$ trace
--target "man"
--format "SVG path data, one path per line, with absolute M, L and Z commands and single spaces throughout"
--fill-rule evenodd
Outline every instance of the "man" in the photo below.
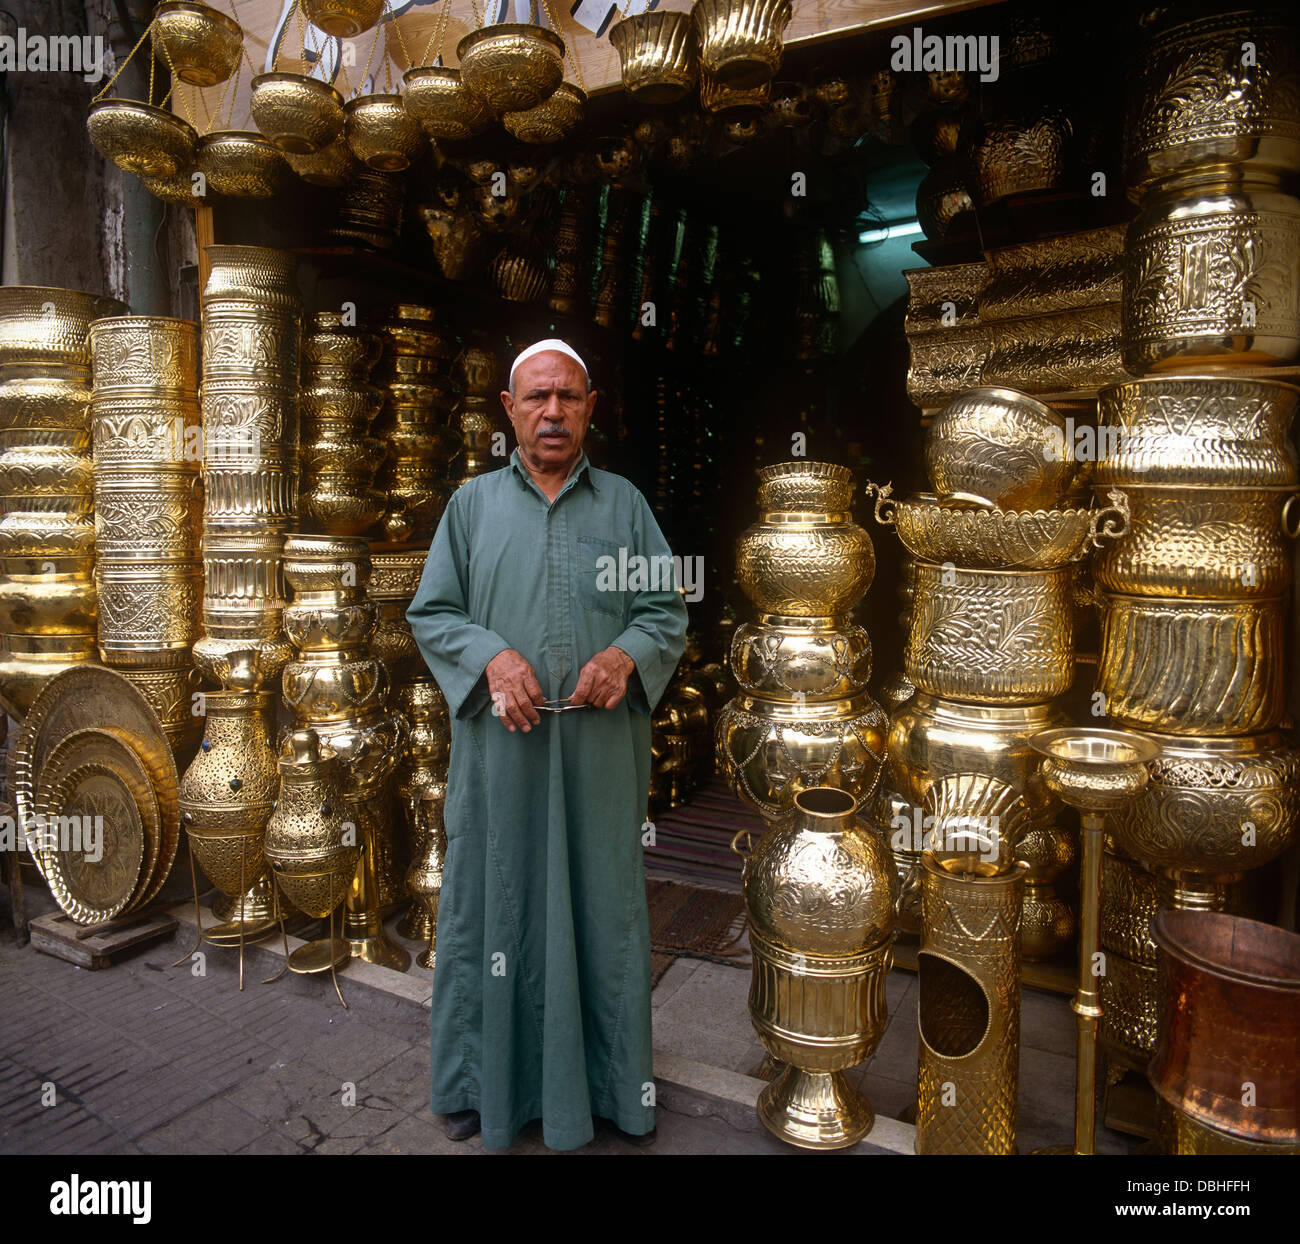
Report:
M 650 773 L 650 714 L 671 678 L 683 648 L 687 609 L 673 590 L 622 591 L 613 572 L 620 555 L 667 558 L 670 553 L 646 501 L 627 480 L 591 467 L 582 447 L 596 400 L 583 361 L 565 342 L 549 338 L 520 353 L 501 397 L 518 443 L 508 466 L 465 483 L 449 501 L 407 618 L 451 711 L 453 740 L 445 815 L 448 844 L 438 922 L 432 1005 L 432 1110 L 445 1115 L 448 1135 L 461 1140 L 482 1129 L 485 1148 L 508 1147 L 524 1123 L 541 1116 L 545 1143 L 553 1149 L 577 1148 L 593 1138 L 593 1114 L 635 1137 L 654 1128 L 650 998 L 650 954 L 641 837 Z

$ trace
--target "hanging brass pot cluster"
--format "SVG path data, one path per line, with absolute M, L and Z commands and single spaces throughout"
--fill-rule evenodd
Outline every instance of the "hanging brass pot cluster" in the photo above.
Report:
M 93 577 L 95 548 L 90 420 L 91 357 L 87 334 L 95 319 L 122 314 L 128 309 L 114 300 L 83 292 L 52 288 L 8 286 L 0 290 L 0 513 L 0 637 L 0 708 L 18 720 L 26 714 L 42 684 L 55 673 L 96 659 L 97 607 Z
M 135 683 L 162 721 L 180 766 L 189 762 L 202 729 L 202 718 L 193 712 L 193 695 L 200 683 L 190 652 L 196 637 L 203 589 L 199 545 L 203 498 L 199 470 L 201 422 L 198 398 L 198 324 L 174 318 L 128 316 L 97 321 L 90 329 L 93 381 L 91 408 L 95 464 L 96 585 L 99 609 L 98 647 L 101 659 Z
M 385 396 L 368 381 L 382 348 L 378 337 L 347 326 L 339 313 L 317 313 L 312 322 L 313 331 L 303 338 L 300 453 L 301 475 L 299 503 L 303 531 L 349 537 L 366 531 L 384 514 L 385 498 L 372 486 L 376 471 L 388 453 L 382 441 L 368 433 Z
M 763 518 L 743 534 L 737 548 L 737 581 L 759 610 L 758 621 L 736 628 L 729 661 L 740 692 L 719 713 L 715 734 L 719 767 L 741 799 L 775 824 L 787 818 L 796 793 L 811 786 L 836 785 L 865 801 L 875 791 L 885 757 L 884 734 L 888 719 L 865 690 L 871 667 L 871 643 L 865 629 L 850 622 L 850 612 L 869 587 L 876 567 L 870 536 L 851 519 L 852 475 L 846 468 L 825 463 L 794 461 L 760 469 L 759 504 Z

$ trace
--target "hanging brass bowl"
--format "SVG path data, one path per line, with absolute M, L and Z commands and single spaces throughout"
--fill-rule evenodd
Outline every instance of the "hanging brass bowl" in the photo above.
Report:
M 274 145 L 260 134 L 252 131 L 217 131 L 206 135 L 199 141 L 196 157 L 197 167 L 205 176 L 210 187 L 224 195 L 235 198 L 267 198 L 273 196 L 281 187 L 286 169 L 284 158 Z
M 167 0 L 156 7 L 151 25 L 151 45 L 154 56 L 185 83 L 200 87 L 209 87 L 226 81 L 238 68 L 243 41 L 243 30 L 234 19 L 206 4 L 188 0 Z
M 153 177 L 145 175 L 137 175 L 142 186 L 152 195 L 162 201 L 195 209 L 203 203 L 204 196 L 195 192 L 194 169 L 188 168 L 168 177 Z
M 638 104 L 659 105 L 677 102 L 689 92 L 696 79 L 697 59 L 697 35 L 689 13 L 677 12 L 647 12 L 618 21 L 609 31 L 609 40 L 619 53 L 624 88 Z
M 88 110 L 87 129 L 90 139 L 100 154 L 125 171 L 140 175 L 171 178 L 193 164 L 198 137 L 192 126 L 171 112 L 138 101 L 110 99 L 93 103 Z
M 251 84 L 250 106 L 253 119 L 259 130 L 283 152 L 302 155 L 315 153 L 329 146 L 343 131 L 345 119 L 343 98 L 331 85 L 315 78 L 297 73 L 273 72 L 254 77 Z
M 309 154 L 286 153 L 285 158 L 296 175 L 303 181 L 313 185 L 335 188 L 346 186 L 362 167 L 344 137 L 340 136 L 327 146 Z
M 354 37 L 372 28 L 383 15 L 385 0 L 302 0 L 303 11 L 314 26 L 330 36 L 345 39 Z
M 793 14 L 792 0 L 696 0 L 690 13 L 699 35 L 701 68 L 726 88 L 751 89 L 767 85 L 780 66 L 784 31 Z
M 421 128 L 405 109 L 401 94 L 380 94 L 363 95 L 349 101 L 345 108 L 346 119 L 345 128 L 346 139 L 354 155 L 370 168 L 382 172 L 399 172 L 406 169 L 420 152 L 424 139 Z
M 531 109 L 504 113 L 501 124 L 510 134 L 521 141 L 535 144 L 555 142 L 563 138 L 583 120 L 588 98 L 586 92 L 568 82 L 562 82 L 549 97 Z
M 562 82 L 565 45 L 559 34 L 541 26 L 518 23 L 501 23 L 474 30 L 459 42 L 457 49 L 462 82 L 471 93 L 497 112 L 522 111 L 535 107 L 548 97 Z
M 729 86 L 721 82 L 707 68 L 701 68 L 699 78 L 700 107 L 707 113 L 722 113 L 743 110 L 765 110 L 770 102 L 771 82 L 765 82 L 756 87 L 748 88 Z
M 459 68 L 427 66 L 409 69 L 404 76 L 404 103 L 406 110 L 433 139 L 464 140 L 482 132 L 492 120 L 492 110 L 480 99 L 469 92 L 462 81 Z

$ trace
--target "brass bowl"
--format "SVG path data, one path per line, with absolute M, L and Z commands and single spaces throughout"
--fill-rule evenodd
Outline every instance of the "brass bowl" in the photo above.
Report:
M 917 561 L 914 568 L 915 595 L 904 657 L 905 671 L 918 690 L 951 699 L 977 703 L 1022 704 L 1048 701 L 1068 690 L 1074 679 L 1073 567 L 1067 566 L 1051 570 L 977 570 Z
M 647 12 L 620 20 L 609 30 L 609 41 L 619 53 L 623 85 L 635 102 L 651 105 L 676 103 L 689 93 L 696 80 L 697 36 L 690 14 L 678 12 Z
M 15 364 L 87 368 L 85 383 L 89 389 L 89 369 L 92 363 L 88 334 L 91 323 L 98 318 L 125 315 L 130 309 L 116 300 L 87 292 L 52 287 L 0 286 L 0 366 Z M 15 383 L 11 379 L 1 389 Z
M 503 23 L 478 28 L 463 38 L 457 48 L 462 83 L 471 93 L 496 112 L 528 110 L 543 102 L 562 82 L 565 43 L 557 33 L 535 24 Z
M 1300 480 L 1296 452 L 1288 434 L 1300 403 L 1300 388 L 1286 382 L 1226 374 L 1218 375 L 1160 375 L 1126 382 L 1100 391 L 1098 411 L 1099 447 L 1095 483 L 1194 484 L 1262 488 L 1293 485 Z
M 1285 711 L 1285 669 L 1279 655 L 1285 651 L 1285 599 L 1203 600 L 1106 594 L 1096 688 L 1104 698 L 1106 714 L 1120 725 L 1135 730 L 1214 736 L 1251 734 L 1276 728 Z
M 198 193 L 194 177 L 196 169 L 188 168 L 168 177 L 153 177 L 145 175 L 137 175 L 143 187 L 155 197 L 165 202 L 189 208 L 196 209 L 204 203 L 204 195 Z
M 853 476 L 848 468 L 833 464 L 803 460 L 793 460 L 759 469 L 758 509 L 765 514 L 780 511 L 810 514 L 832 514 L 847 513 L 852 506 Z
M 949 873 L 967 876 L 998 876 L 1011 869 L 1019 840 L 1030 828 L 1031 812 L 1014 786 L 984 773 L 958 773 L 942 776 L 927 789 L 922 804 L 925 849 L 939 866 Z
M 503 127 L 513 136 L 523 142 L 538 144 L 559 141 L 572 131 L 583 119 L 587 103 L 586 92 L 567 82 L 562 82 L 551 95 L 530 110 L 505 112 L 501 119 Z
M 217 131 L 204 136 L 199 142 L 196 154 L 196 166 L 205 176 L 210 187 L 224 195 L 235 198 L 269 198 L 281 188 L 286 170 L 285 159 L 274 145 L 260 134 L 252 131 Z
M 310 154 L 300 154 L 286 153 L 285 158 L 296 175 L 308 184 L 338 189 L 348 184 L 355 173 L 362 167 L 344 137 L 340 136 L 328 145 Z
M 291 252 L 258 246 L 226 244 L 210 244 L 205 249 L 210 265 L 210 274 L 202 292 L 202 301 L 205 312 L 213 302 L 236 301 L 242 304 L 251 302 L 297 319 L 301 308 L 297 279 L 297 259 Z
M 165 0 L 155 8 L 150 30 L 152 51 L 155 57 L 185 83 L 200 87 L 209 87 L 226 81 L 239 66 L 243 43 L 243 31 L 235 20 L 207 4 L 188 0 Z
M 171 112 L 137 101 L 109 99 L 90 104 L 87 117 L 87 131 L 92 142 L 101 155 L 125 171 L 140 175 L 159 177 L 172 177 L 190 168 L 194 162 L 198 137 L 192 126 Z
M 934 491 L 946 500 L 969 501 L 979 505 L 1010 510 L 1052 509 L 1066 494 L 1080 470 L 1064 417 L 1041 401 L 1012 389 L 975 387 L 947 404 L 933 419 L 927 433 L 924 449 L 925 466 Z
M 1126 112 L 1125 177 L 1131 196 L 1139 193 L 1151 181 L 1175 172 L 1211 165 L 1232 166 L 1251 172 L 1290 173 L 1300 167 L 1300 95 L 1293 87 L 1300 70 L 1300 49 L 1294 28 L 1280 11 L 1239 10 L 1195 17 L 1157 30 L 1140 50 L 1129 77 L 1130 99 Z M 1256 54 L 1249 65 L 1243 64 L 1243 46 L 1249 41 Z
M 469 92 L 462 82 L 460 70 L 454 67 L 414 67 L 404 74 L 404 99 L 406 110 L 433 139 L 465 140 L 483 131 L 492 121 L 492 111 L 483 101 Z
M 345 128 L 346 139 L 354 155 L 370 168 L 382 172 L 399 172 L 409 167 L 423 147 L 424 136 L 419 124 L 407 113 L 400 94 L 372 94 L 355 98 L 345 106 L 346 119 Z
M 713 77 L 721 87 L 745 90 L 767 85 L 780 65 L 784 45 L 783 34 L 793 14 L 792 0 L 696 0 L 690 12 L 698 35 L 701 70 Z
M 302 0 L 302 7 L 309 21 L 326 34 L 336 38 L 348 39 L 371 29 L 383 15 L 385 0 Z
M 944 503 L 931 493 L 895 502 L 888 486 L 867 485 L 867 494 L 876 496 L 875 511 L 877 521 L 894 527 L 906 550 L 922 561 L 940 563 L 951 560 L 965 567 L 989 569 L 1051 569 L 1081 560 L 1092 549 L 1101 547 L 1101 538 L 1118 539 L 1128 531 L 1128 503 L 1124 492 L 1110 491 L 1108 508 L 1014 511 Z
M 742 120 L 749 120 L 757 117 L 758 113 L 769 106 L 771 94 L 771 82 L 765 82 L 753 87 L 730 86 L 721 82 L 707 68 L 701 67 L 699 75 L 699 87 L 700 107 L 707 113 L 715 114 L 736 112 Z
M 301 155 L 313 154 L 330 145 L 343 131 L 345 119 L 343 98 L 331 85 L 315 78 L 295 73 L 273 72 L 253 77 L 251 85 L 250 106 L 253 119 L 259 130 L 283 152 Z
M 1293 278 L 1300 265 L 1300 199 L 1281 191 L 1276 181 L 1243 182 L 1234 170 L 1213 170 L 1157 182 L 1147 190 L 1141 211 L 1128 228 L 1121 316 L 1124 367 L 1136 374 L 1157 370 L 1288 363 L 1300 358 L 1300 283 Z
M 986 207 L 1007 197 L 1052 190 L 1061 186 L 1067 171 L 1066 152 L 1072 136 L 1071 123 L 1063 111 L 1056 108 L 1043 108 L 1033 115 L 987 121 L 973 146 L 968 164 L 968 186 L 976 206 Z

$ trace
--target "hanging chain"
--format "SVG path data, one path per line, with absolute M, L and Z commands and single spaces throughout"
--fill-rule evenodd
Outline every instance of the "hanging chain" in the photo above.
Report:
M 93 103 L 104 97 L 112 87 L 146 39 L 150 34 L 152 23 L 149 24 L 132 50 L 117 71 L 102 90 L 95 97 Z
M 158 104 L 158 108 L 165 108 L 169 99 L 175 94 L 180 100 L 187 122 L 197 131 L 195 115 L 190 106 L 189 92 L 178 90 L 180 81 L 165 38 L 158 41 L 171 76 L 171 85 L 166 94 Z M 154 63 L 156 58 L 151 54 L 151 71 L 150 98 L 152 100 Z
M 387 13 L 388 23 L 396 32 L 399 46 L 408 71 L 415 67 L 405 43 L 404 37 L 395 15 L 389 9 Z M 389 0 L 386 0 L 386 9 Z
M 551 27 L 555 34 L 560 37 L 565 46 L 567 56 L 573 67 L 576 84 L 585 94 L 585 83 L 577 56 L 574 38 L 565 38 L 560 26 L 551 0 L 542 0 Z
M 434 26 L 426 46 L 422 62 L 422 66 L 429 66 L 433 63 L 430 57 L 436 38 L 437 44 L 437 63 L 441 66 L 443 62 L 442 56 L 450 15 L 450 0 L 441 0 L 442 8 L 438 10 Z

